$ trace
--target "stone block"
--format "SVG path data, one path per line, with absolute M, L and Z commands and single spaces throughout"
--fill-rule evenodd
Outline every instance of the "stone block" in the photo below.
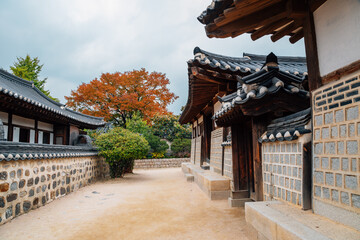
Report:
M 295 180 L 295 190 L 300 192 L 301 190 L 301 181 L 299 180 Z
M 325 153 L 328 154 L 334 154 L 336 153 L 336 149 L 335 142 L 329 142 L 325 143 Z
M 357 120 L 359 117 L 359 108 L 360 107 L 357 106 L 353 107 L 346 109 L 346 120 Z
M 194 175 L 187 173 L 186 175 L 185 173 L 186 181 L 189 182 L 194 182 Z
M 351 171 L 356 172 L 357 172 L 357 159 L 353 158 L 352 160 L 351 158 L 351 163 L 352 161 L 351 166 Z
M 323 192 L 322 198 L 323 197 L 325 199 L 330 199 L 330 193 L 329 188 L 322 188 Z
M 348 141 L 346 142 L 347 148 L 346 146 L 347 150 L 347 153 L 352 155 L 357 154 L 358 154 L 358 142 L 356 141 Z
M 344 112 L 343 110 L 339 110 L 335 112 L 335 119 L 336 123 L 343 122 L 344 120 Z
M 323 152 L 323 143 L 316 143 L 315 146 L 315 151 L 314 149 L 315 154 L 322 154 Z
M 342 174 L 336 174 L 336 187 L 342 187 Z
M 355 194 L 351 194 L 352 201 L 352 205 L 357 208 L 360 208 L 360 195 Z
M 244 207 L 246 202 L 251 202 L 253 201 L 249 198 L 238 199 L 234 199 L 230 197 L 228 199 L 228 203 L 230 207 Z
M 349 175 L 345 175 L 345 186 L 346 188 L 356 190 L 358 186 L 357 179 L 357 177 L 355 176 Z
M 5 206 L 5 198 L 1 196 L 0 197 L 0 208 L 4 208 Z
M 0 192 L 7 192 L 9 189 L 9 183 L 4 183 L 0 184 Z
M 331 158 L 331 169 L 334 170 L 340 170 L 340 162 L 339 158 Z
M 355 136 L 356 132 L 355 131 L 355 124 L 349 124 L 348 126 L 349 130 L 348 128 L 349 136 L 351 137 Z
M 339 127 L 335 126 L 331 128 L 331 137 L 334 138 L 338 137 L 338 128 Z
M 7 219 L 11 218 L 13 214 L 13 210 L 12 206 L 11 206 L 7 208 L 5 214 L 6 219 Z
M 331 112 L 329 113 L 325 113 L 324 117 L 325 119 L 325 124 L 329 124 L 333 123 L 333 113 Z
M 344 146 L 344 142 L 341 141 L 337 143 L 338 147 L 338 154 L 344 154 L 345 153 Z
M 346 192 L 341 192 L 341 202 L 344 204 L 349 205 L 350 204 L 349 199 L 349 194 Z
M 28 212 L 31 208 L 31 202 L 29 201 L 25 201 L 23 204 L 23 210 L 24 212 Z
M 321 167 L 324 169 L 329 169 L 329 158 L 328 157 L 324 157 L 322 158 L 321 159 L 321 163 L 322 161 Z
M 316 116 L 315 117 L 315 126 L 319 126 L 323 125 L 323 116 L 322 115 L 318 115 Z
M 345 138 L 343 137 L 347 137 L 347 132 L 346 125 L 340 125 L 340 137 Z
M 11 182 L 10 189 L 12 191 L 13 191 L 17 190 L 18 186 L 18 183 L 17 182 L 13 182 L 12 184 Z
M 339 195 L 338 191 L 333 189 L 332 191 L 331 189 L 332 197 L 332 201 L 338 202 L 339 200 Z
M 349 169 L 349 159 L 347 158 L 342 158 L 342 170 L 344 171 L 348 171 Z
M 8 175 L 6 171 L 2 171 L 4 172 L 0 172 L 0 180 L 7 180 Z
M 326 128 L 322 128 L 321 131 L 321 136 L 323 139 L 327 139 L 330 138 L 330 130 L 327 126 Z
M 326 173 L 325 175 L 325 179 L 326 185 L 331 186 L 335 185 L 334 184 L 334 177 L 333 173 Z

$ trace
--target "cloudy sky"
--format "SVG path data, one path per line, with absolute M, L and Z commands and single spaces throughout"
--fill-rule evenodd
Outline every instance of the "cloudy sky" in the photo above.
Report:
M 186 61 L 193 57 L 193 50 L 196 45 L 205 50 L 225 55 L 236 56 L 242 56 L 243 52 L 259 54 L 267 54 L 271 51 L 278 55 L 299 56 L 305 56 L 304 44 L 302 40 L 294 45 L 289 43 L 287 38 L 282 39 L 275 44 L 267 36 L 253 42 L 248 34 L 232 39 L 208 39 L 203 26 L 195 18 L 210 4 L 211 0 L 106 0 L 35 0 L 31 1 L 23 0 L 0 0 L 0 68 L 7 70 L 19 56 L 24 57 L 28 53 L 32 57 L 38 57 L 44 66 L 40 78 L 48 77 L 46 88 L 50 90 L 51 94 L 65 103 L 64 96 L 69 96 L 71 91 L 83 82 L 88 82 L 105 72 L 128 71 L 144 67 L 149 71 L 158 71 L 166 73 L 171 82 L 170 88 L 179 98 L 175 103 L 169 106 L 169 110 L 177 114 L 182 106 L 186 104 L 188 93 L 187 66 Z

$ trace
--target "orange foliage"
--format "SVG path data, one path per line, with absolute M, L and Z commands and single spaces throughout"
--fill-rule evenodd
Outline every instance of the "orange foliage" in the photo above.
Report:
M 99 79 L 95 79 L 88 83 L 81 84 L 76 91 L 71 91 L 71 96 L 65 98 L 67 101 L 66 105 L 73 109 L 89 115 L 105 117 L 106 121 L 114 120 L 120 125 L 124 125 L 127 119 L 132 117 L 134 113 L 138 112 L 142 114 L 144 118 L 148 120 L 157 114 L 163 115 L 168 113 L 167 106 L 174 101 L 178 97 L 167 88 L 169 81 L 165 74 L 155 72 L 149 73 L 143 68 L 140 70 L 134 70 L 130 72 L 126 72 L 122 73 L 118 72 L 112 74 L 108 73 L 103 73 Z

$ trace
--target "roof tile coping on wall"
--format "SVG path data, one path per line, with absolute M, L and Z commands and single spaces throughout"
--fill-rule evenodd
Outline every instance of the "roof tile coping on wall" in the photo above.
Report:
M 296 139 L 303 134 L 310 133 L 311 129 L 307 126 L 311 119 L 311 107 L 302 111 L 280 118 L 274 120 L 268 125 L 265 133 L 257 140 L 261 143 L 264 142 L 287 141 L 291 141 Z
M 73 157 L 94 156 L 99 154 L 96 148 L 85 146 L 77 146 L 59 145 L 37 144 L 23 143 L 19 143 L 4 141 L 0 141 L 0 161 L 22 160 L 41 159 L 62 158 L 69 157 Z

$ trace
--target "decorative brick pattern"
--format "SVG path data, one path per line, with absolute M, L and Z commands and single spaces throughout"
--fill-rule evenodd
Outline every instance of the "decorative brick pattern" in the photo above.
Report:
M 200 166 L 201 160 L 201 145 L 202 137 L 200 136 L 196 138 L 195 149 L 195 157 L 194 155 L 195 160 L 195 164 L 196 166 Z
M 287 202 L 295 205 L 302 206 L 302 187 L 303 183 L 302 179 L 303 167 L 303 159 L 302 144 L 297 139 L 296 141 L 286 142 L 273 142 L 263 143 L 262 148 L 263 174 L 263 182 L 264 200 L 278 200 Z
M 195 161 L 195 152 L 196 144 L 196 140 L 194 137 L 191 141 L 191 151 L 190 160 L 194 165 Z
M 97 179 L 109 177 L 109 167 L 101 157 L 95 156 L 91 157 L 61 158 L 48 160 L 4 161 L 0 161 L 0 225 L 17 216 L 44 205 L 52 201 L 91 183 Z
M 230 178 L 231 179 L 233 179 L 232 159 L 232 147 L 230 146 L 224 146 L 224 176 L 226 176 Z
M 219 128 L 211 132 L 211 141 L 210 160 L 210 166 L 213 170 L 215 173 L 222 174 L 222 160 L 223 148 L 221 145 L 223 141 L 223 128 Z
M 135 160 L 134 167 L 134 169 L 142 169 L 161 168 L 170 168 L 181 167 L 181 163 L 186 162 L 190 162 L 190 158 L 171 158 L 169 159 L 145 159 Z
M 315 119 L 313 127 L 315 133 L 313 137 L 314 148 L 313 165 L 314 170 L 313 181 L 313 197 L 326 203 L 360 213 L 359 201 L 360 195 L 360 172 L 359 168 L 360 158 L 360 76 L 355 75 L 329 84 L 317 90 L 313 94 L 313 115 Z

